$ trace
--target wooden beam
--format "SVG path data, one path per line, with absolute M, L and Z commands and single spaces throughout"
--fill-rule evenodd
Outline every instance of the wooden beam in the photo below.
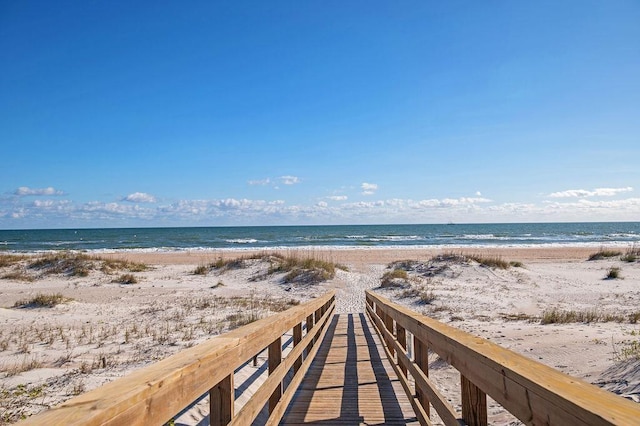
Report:
M 405 329 L 400 324 L 396 324 L 396 330 L 397 340 L 400 346 L 404 351 L 400 351 L 404 353 L 402 354 L 406 354 L 407 341 Z M 404 375 L 407 376 L 407 370 L 405 366 L 400 364 L 400 368 Z
M 293 327 L 293 343 L 294 347 L 295 347 L 300 344 L 300 343 L 302 339 L 302 324 L 300 323 Z M 294 364 L 293 369 L 294 367 L 294 374 L 296 374 L 300 368 L 302 364 L 302 353 L 301 356 L 297 358 L 297 359 Z
M 421 341 L 427 343 L 431 349 L 484 392 L 526 424 L 584 424 L 595 425 L 634 424 L 640 416 L 640 405 L 578 379 L 564 374 L 556 370 L 485 340 L 412 311 L 368 290 L 368 296 L 386 313 Z
M 233 373 L 235 369 L 261 351 L 276 339 L 299 323 L 328 301 L 333 299 L 335 292 L 331 291 L 320 297 L 280 313 L 255 322 L 204 342 L 105 385 L 99 388 L 71 399 L 52 409 L 27 419 L 21 424 L 28 425 L 58 424 L 73 425 L 134 425 L 163 424 Z
M 282 348 L 281 337 L 278 337 L 274 342 L 269 345 L 268 350 L 268 369 L 270 376 L 280 364 L 282 360 Z M 272 394 L 269 399 L 269 413 L 271 413 L 279 401 L 282 394 L 282 383 L 280 382 Z
M 426 344 L 422 342 L 414 335 L 413 337 L 414 357 L 414 361 L 418 369 L 422 372 L 427 379 L 429 375 L 428 363 L 428 348 Z M 430 406 L 429 399 L 426 394 L 418 385 L 416 380 L 416 397 L 419 402 L 429 417 L 430 415 Z
M 487 426 L 487 409 L 486 394 L 483 392 L 463 375 L 461 375 L 461 390 L 462 412 L 462 418 L 465 423 L 470 426 Z
M 223 426 L 230 423 L 234 415 L 234 393 L 235 395 L 233 375 L 232 373 L 220 382 L 209 391 L 210 403 L 210 422 L 211 426 Z

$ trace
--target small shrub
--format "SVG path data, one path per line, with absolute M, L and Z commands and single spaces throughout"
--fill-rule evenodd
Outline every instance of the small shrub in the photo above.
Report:
M 34 281 L 34 277 L 30 275 L 23 271 L 13 271 L 15 272 L 10 272 L 6 274 L 1 277 L 3 279 L 21 281 L 28 282 L 32 282 Z
M 59 293 L 54 294 L 37 294 L 34 298 L 27 300 L 22 300 L 15 303 L 14 307 L 26 308 L 31 307 L 46 307 L 48 308 L 53 307 L 59 304 L 68 302 L 74 300 L 66 297 Z
M 632 322 L 637 315 L 640 319 L 640 313 L 632 314 L 626 316 L 617 314 L 605 313 L 599 312 L 594 309 L 582 311 L 568 310 L 562 310 L 555 308 L 544 311 L 541 318 L 540 323 L 544 325 L 549 324 L 582 323 L 609 322 L 617 322 L 621 323 L 625 321 Z
M 520 268 L 524 267 L 523 263 L 520 261 L 510 261 L 509 264 L 510 266 Z
M 638 258 L 637 255 L 629 253 L 622 255 L 621 260 L 623 261 L 631 263 L 636 262 Z
M 0 257 L 0 267 L 7 267 L 12 266 L 20 262 L 29 258 L 28 256 L 21 255 L 5 254 L 1 254 Z
M 94 258 L 94 260 L 102 263 L 101 264 L 101 271 L 106 274 L 110 274 L 119 271 L 125 270 L 131 272 L 143 272 L 149 270 L 149 266 L 143 263 L 133 262 L 127 260 L 113 259 L 105 259 L 98 257 Z
M 84 277 L 88 275 L 90 270 L 94 268 L 94 263 L 95 259 L 85 254 L 79 253 L 60 252 L 46 255 L 42 257 L 33 260 L 28 264 L 28 268 L 42 270 L 44 274 L 48 275 L 53 274 L 64 274 L 70 276 L 79 276 Z
M 122 274 L 116 279 L 112 282 L 123 284 L 134 284 L 138 283 L 138 279 L 132 274 Z
M 199 265 L 193 272 L 194 275 L 207 275 L 209 269 L 207 266 L 203 265 Z
M 615 250 L 610 250 L 600 249 L 599 251 L 590 255 L 588 259 L 589 261 L 600 260 L 602 259 L 614 257 L 622 255 L 622 252 Z
M 611 267 L 608 271 L 607 275 L 606 275 L 605 279 L 617 279 L 622 278 L 620 275 L 621 269 L 618 267 Z
M 512 265 L 508 262 L 499 257 L 486 257 L 478 255 L 470 255 L 468 258 L 475 261 L 481 265 L 490 268 L 503 269 L 507 269 Z
M 407 271 L 403 269 L 395 269 L 384 273 L 381 279 L 381 287 L 386 288 L 386 287 L 399 286 L 403 284 L 401 283 L 406 283 L 408 279 Z

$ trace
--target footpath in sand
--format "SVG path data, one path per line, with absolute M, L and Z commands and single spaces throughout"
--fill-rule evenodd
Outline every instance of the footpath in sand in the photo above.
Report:
M 329 288 L 336 288 L 338 314 L 364 312 L 364 290 L 372 289 L 412 309 L 489 340 L 563 372 L 601 386 L 633 400 L 640 401 L 640 371 L 638 359 L 640 292 L 640 262 L 623 262 L 618 256 L 589 262 L 587 258 L 598 249 L 582 248 L 548 249 L 481 249 L 468 254 L 521 262 L 520 266 L 498 269 L 445 256 L 433 261 L 434 255 L 452 255 L 452 251 L 414 249 L 384 250 L 287 251 L 298 256 L 307 256 L 344 265 L 347 270 L 336 269 L 334 279 L 318 284 L 283 283 L 284 273 L 268 274 L 267 264 L 254 261 L 222 270 L 207 268 L 221 258 L 232 259 L 250 254 L 246 252 L 113 253 L 100 256 L 107 259 L 120 259 L 149 266 L 139 271 L 90 269 L 85 276 L 64 273 L 46 274 L 26 267 L 28 261 L 0 268 L 0 367 L 0 386 L 3 390 L 2 414 L 9 421 L 35 413 L 251 320 L 278 311 L 321 294 Z M 432 354 L 430 369 L 434 380 L 454 405 L 458 404 L 459 375 Z M 39 294 L 60 294 L 65 301 L 48 308 L 19 304 L 32 300 Z M 513 422 L 490 400 L 489 413 L 498 424 Z M 604 279 L 611 268 L 620 268 L 619 279 Z M 406 271 L 393 278 L 391 262 L 407 261 L 394 267 Z M 136 282 L 124 283 L 121 277 L 132 274 Z M 197 268 L 207 266 L 206 274 L 195 273 Z M 32 275 L 32 281 L 17 272 Z M 545 325 L 543 319 L 557 319 Z M 561 318 L 573 313 L 574 319 Z

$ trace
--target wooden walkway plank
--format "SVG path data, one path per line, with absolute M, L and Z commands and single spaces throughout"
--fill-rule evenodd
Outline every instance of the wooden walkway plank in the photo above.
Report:
M 411 405 L 384 354 L 382 344 L 364 313 L 335 315 L 317 356 L 290 404 L 281 423 L 285 425 L 328 424 L 418 424 Z

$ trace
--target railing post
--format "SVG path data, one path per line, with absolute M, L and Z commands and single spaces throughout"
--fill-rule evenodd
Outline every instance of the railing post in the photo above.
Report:
M 322 316 L 322 308 L 320 308 L 315 311 L 315 324 L 318 324 Z M 318 339 L 319 335 L 315 335 L 313 340 L 314 344 Z
M 486 394 L 470 381 L 465 376 L 461 375 L 461 388 L 462 410 L 462 417 L 465 423 L 470 426 L 487 426 L 487 411 Z
M 417 367 L 424 372 L 425 376 L 429 377 L 428 364 L 428 348 L 426 344 L 420 341 L 418 337 L 414 335 L 413 340 L 414 360 Z M 428 418 L 430 415 L 430 404 L 426 394 L 423 391 L 416 387 L 416 397 L 418 401 L 422 406 Z
M 389 315 L 385 313 L 384 312 L 383 321 L 385 327 L 390 333 L 392 336 L 394 333 L 394 322 L 393 318 Z M 391 344 L 391 343 L 387 338 L 387 346 L 392 357 L 395 355 L 395 350 Z
M 312 314 L 307 316 L 306 321 L 306 331 L 307 335 L 310 333 L 314 326 L 314 317 L 313 312 Z M 307 355 L 307 357 L 309 352 L 313 346 L 313 340 L 311 340 L 306 349 Z
M 209 391 L 210 403 L 210 425 L 215 426 L 222 426 L 230 423 L 234 415 L 234 386 L 233 373 L 232 373 L 220 382 Z
M 400 346 L 406 351 L 407 345 L 406 333 L 405 328 L 400 325 L 400 324 L 396 322 L 396 326 L 397 338 L 398 341 Z M 405 365 L 400 363 L 399 362 L 399 366 L 406 378 L 407 376 L 407 369 Z M 401 356 L 398 356 L 398 360 L 399 358 Z
M 282 349 L 281 336 L 274 341 L 274 342 L 269 345 L 268 350 L 268 370 L 270 375 L 278 366 L 282 360 Z M 280 399 L 282 394 L 282 382 L 276 388 L 269 399 L 269 413 L 272 413 Z
M 301 341 L 302 339 L 302 325 L 303 324 L 299 323 L 293 327 L 293 344 L 295 348 Z M 298 371 L 302 364 L 302 353 L 299 358 L 295 360 L 293 367 L 294 371 L 295 375 Z

